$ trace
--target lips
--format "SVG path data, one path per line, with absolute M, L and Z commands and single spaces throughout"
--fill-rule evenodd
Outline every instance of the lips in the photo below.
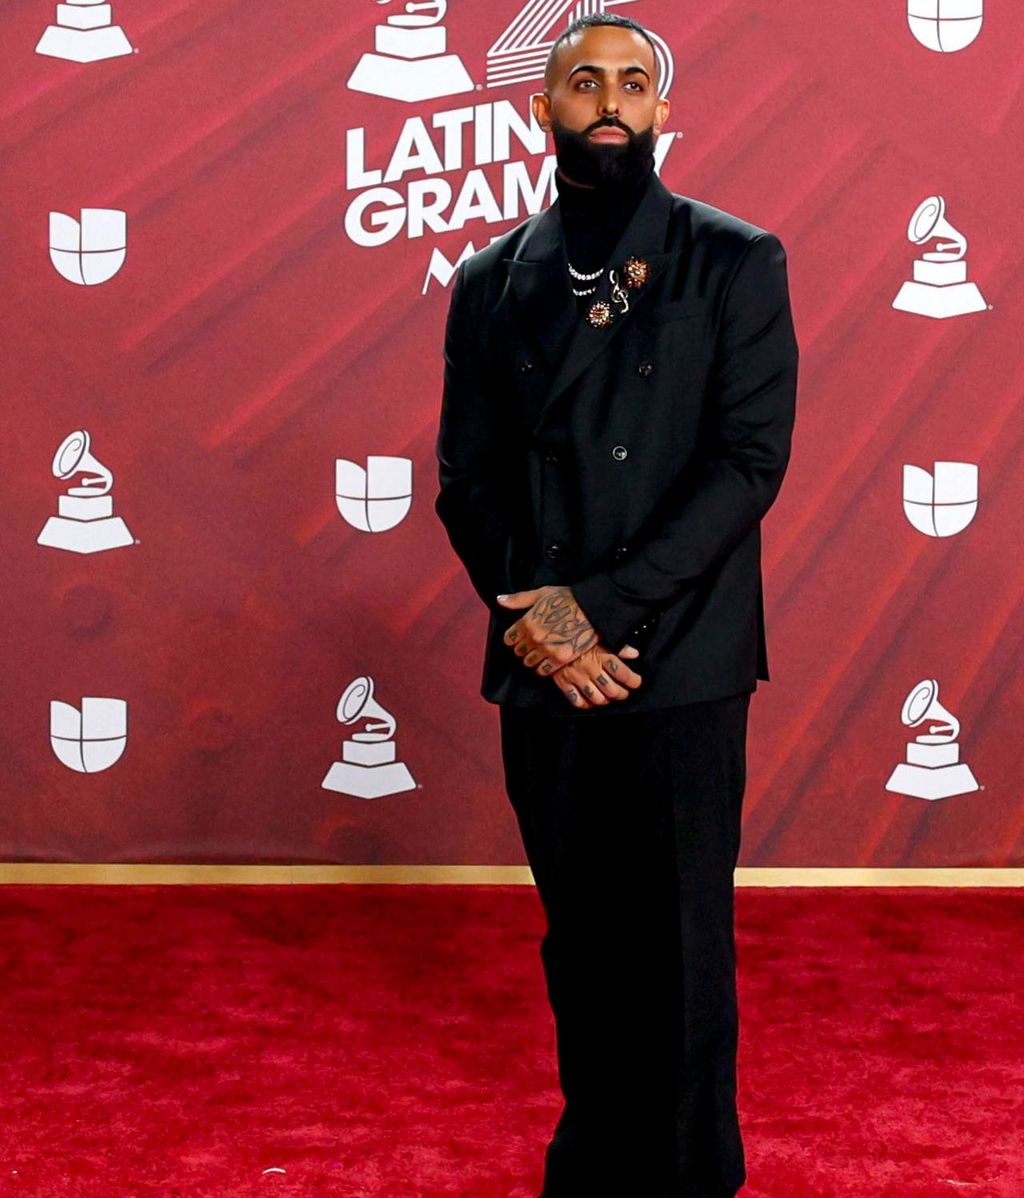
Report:
M 623 130 L 608 126 L 604 126 L 597 129 L 590 134 L 591 140 L 598 141 L 619 143 L 628 141 L 628 135 Z

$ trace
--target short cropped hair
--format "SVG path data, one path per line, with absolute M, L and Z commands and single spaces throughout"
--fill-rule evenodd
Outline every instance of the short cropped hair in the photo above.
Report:
M 554 59 L 562 45 L 573 36 L 590 28 L 608 26 L 628 29 L 641 35 L 651 47 L 656 67 L 658 66 L 657 47 L 647 30 L 633 19 L 610 13 L 598 13 L 580 17 L 571 23 L 556 39 L 552 46 L 545 64 L 544 75 L 546 80 Z

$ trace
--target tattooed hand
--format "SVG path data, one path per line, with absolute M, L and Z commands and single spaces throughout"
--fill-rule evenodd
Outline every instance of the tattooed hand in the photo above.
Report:
M 623 663 L 624 657 L 636 658 L 640 651 L 629 645 L 625 645 L 618 656 L 599 643 L 582 654 L 573 662 L 555 671 L 552 675 L 553 681 L 563 692 L 570 703 L 581 709 L 605 705 L 611 701 L 620 701 L 628 697 L 630 691 L 639 686 L 643 679 Z
M 528 611 L 505 632 L 503 639 L 523 661 L 525 665 L 546 676 L 571 663 L 597 643 L 597 634 L 577 603 L 570 587 L 558 585 L 547 585 L 539 588 L 518 592 L 499 598 L 502 606 L 513 609 L 527 607 Z
M 600 706 L 627 698 L 630 692 L 641 684 L 642 679 L 624 663 L 624 658 L 636 658 L 640 653 L 634 646 L 625 645 L 618 656 L 599 642 L 596 633 L 575 600 L 570 587 L 563 586 L 546 586 L 531 590 L 498 597 L 503 606 L 515 609 L 529 606 L 529 611 L 505 632 L 503 639 L 531 667 L 537 666 L 539 674 L 549 675 L 571 704 L 581 709 Z

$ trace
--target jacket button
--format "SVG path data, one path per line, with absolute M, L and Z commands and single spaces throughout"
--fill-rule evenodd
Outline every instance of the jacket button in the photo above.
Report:
M 531 372 L 535 366 L 532 361 L 526 360 L 520 363 L 520 371 L 525 374 Z
M 617 445 L 612 450 L 612 455 L 616 460 L 621 461 L 627 457 L 628 451 L 625 446 Z
M 647 360 L 639 364 L 637 368 L 639 374 L 644 377 L 649 377 L 653 371 L 653 364 Z
M 557 451 L 550 449 L 544 452 L 544 461 L 550 463 L 557 463 L 559 460 L 559 455 Z
M 552 543 L 545 548 L 545 556 L 550 559 L 556 559 L 560 557 L 563 551 L 563 546 L 558 543 Z

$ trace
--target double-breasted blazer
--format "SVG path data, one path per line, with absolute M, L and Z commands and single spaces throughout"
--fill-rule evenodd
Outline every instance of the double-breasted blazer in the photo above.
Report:
M 581 317 L 572 294 L 558 200 L 463 262 L 455 275 L 444 338 L 444 388 L 436 446 L 440 489 L 434 507 L 489 616 L 480 693 L 487 701 L 537 707 L 568 717 L 599 718 L 748 692 L 768 678 L 759 525 L 778 493 L 789 460 L 797 391 L 798 347 L 792 320 L 784 249 L 776 235 L 708 204 L 670 192 L 654 173 L 608 261 L 614 269 L 633 256 L 648 264 L 648 280 L 628 292 L 628 309 L 600 329 Z M 582 711 L 574 708 L 552 680 L 527 667 L 501 637 L 524 612 L 502 608 L 495 595 L 548 584 L 568 584 L 603 644 L 616 653 L 629 643 L 641 650 L 629 663 L 643 681 L 626 699 Z

